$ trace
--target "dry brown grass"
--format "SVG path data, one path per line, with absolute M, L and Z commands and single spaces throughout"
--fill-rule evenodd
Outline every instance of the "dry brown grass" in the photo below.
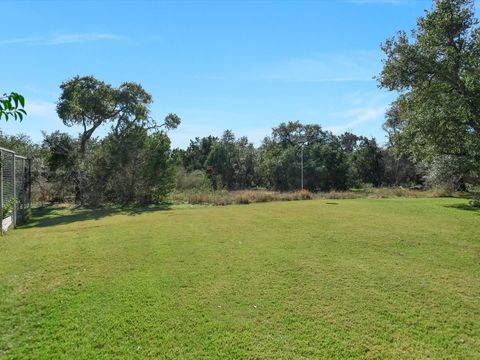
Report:
M 450 197 L 456 195 L 447 189 L 441 188 L 435 188 L 427 190 L 421 190 L 409 189 L 401 187 L 383 187 L 381 188 L 372 188 L 360 189 L 353 191 L 333 191 L 322 193 L 317 193 L 315 196 L 319 198 L 330 199 L 344 199 L 367 198 L 377 199 L 401 197 L 404 198 L 427 198 Z
M 416 190 L 399 187 L 385 188 L 370 188 L 347 191 L 337 191 L 323 192 L 314 194 L 306 190 L 291 192 L 278 192 L 262 190 L 251 190 L 233 191 L 229 192 L 224 190 L 220 191 L 203 191 L 180 192 L 176 193 L 171 196 L 171 200 L 175 203 L 180 204 L 185 203 L 197 205 L 215 205 L 220 206 L 234 204 L 244 204 L 265 202 L 278 201 L 308 200 L 313 198 L 328 199 L 345 199 L 368 198 L 374 199 L 393 198 L 427 198 L 448 197 L 456 195 L 441 188 L 436 188 L 428 190 Z
M 244 204 L 265 202 L 278 201 L 309 200 L 313 198 L 313 195 L 309 192 L 305 190 L 292 192 L 279 192 L 259 190 L 245 190 L 241 191 L 235 191 L 231 192 L 225 191 L 199 192 L 190 192 L 176 193 L 172 195 L 171 199 L 176 203 L 202 204 L 211 205 L 216 205 L 220 206 L 232 204 Z

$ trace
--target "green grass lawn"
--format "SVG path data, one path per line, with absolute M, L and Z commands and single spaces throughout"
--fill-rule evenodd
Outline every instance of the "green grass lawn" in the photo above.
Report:
M 321 200 L 167 210 L 118 214 L 107 211 L 36 210 L 34 220 L 29 226 L 12 231 L 0 241 L 0 358 L 72 358 L 76 359 L 111 358 L 232 358 L 251 359 L 374 358 L 480 358 L 480 212 L 467 209 L 465 199 L 398 199 L 378 200 L 358 199 L 354 200 Z

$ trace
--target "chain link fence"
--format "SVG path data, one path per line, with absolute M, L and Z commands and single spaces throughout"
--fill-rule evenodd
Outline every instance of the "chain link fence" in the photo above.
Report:
M 32 160 L 17 154 L 11 150 L 0 148 L 0 210 L 2 217 L 2 233 L 8 230 L 10 226 L 20 224 L 26 222 L 30 215 L 32 193 L 31 188 L 31 172 Z

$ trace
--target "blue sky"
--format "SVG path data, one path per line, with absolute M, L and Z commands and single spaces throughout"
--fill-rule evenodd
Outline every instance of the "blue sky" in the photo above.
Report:
M 76 75 L 92 75 L 114 85 L 127 81 L 140 82 L 153 96 L 152 115 L 160 121 L 168 112 L 176 112 L 182 119 L 181 127 L 169 133 L 173 146 L 185 147 L 194 136 L 219 135 L 226 129 L 232 129 L 238 136 L 247 135 L 257 146 L 276 124 L 292 120 L 318 124 L 338 134 L 347 130 L 384 141 L 384 134 L 381 128 L 386 107 L 395 95 L 379 89 L 372 77 L 380 72 L 382 55 L 378 45 L 398 30 L 414 28 L 416 19 L 432 3 L 427 0 L 326 0 L 322 1 L 228 1 L 132 2 L 126 1 L 2 2 L 2 27 L 0 34 L 1 58 L 0 91 L 16 91 L 26 95 L 28 116 L 22 123 L 2 122 L 0 129 L 8 134 L 24 132 L 37 141 L 42 140 L 41 129 L 50 132 L 58 129 L 76 134 L 80 129 L 65 127 L 55 114 L 55 106 L 61 82 Z M 97 135 L 105 134 L 105 127 Z

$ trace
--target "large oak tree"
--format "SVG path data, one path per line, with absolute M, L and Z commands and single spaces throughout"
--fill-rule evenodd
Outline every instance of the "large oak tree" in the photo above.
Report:
M 152 102 L 152 97 L 140 84 L 132 82 L 125 82 L 116 89 L 111 85 L 99 80 L 92 76 L 77 76 L 59 85 L 62 90 L 57 106 L 57 114 L 66 126 L 80 125 L 83 129 L 80 140 L 80 152 L 84 157 L 87 143 L 98 128 L 105 124 L 111 124 L 114 134 L 133 126 L 140 126 L 147 129 L 157 129 L 163 126 L 167 128 L 176 128 L 180 122 L 180 118 L 174 114 L 167 115 L 163 124 L 158 124 L 150 115 L 150 106 Z
M 480 159 L 480 28 L 474 14 L 474 3 L 470 0 L 435 0 L 432 9 L 417 20 L 417 28 L 409 34 L 401 30 L 394 38 L 387 40 L 381 47 L 386 55 L 382 72 L 378 78 L 379 86 L 399 93 L 398 97 L 392 104 L 386 116 L 385 128 L 389 133 L 392 144 L 415 160 L 430 161 L 438 156 L 454 156 L 473 163 Z

